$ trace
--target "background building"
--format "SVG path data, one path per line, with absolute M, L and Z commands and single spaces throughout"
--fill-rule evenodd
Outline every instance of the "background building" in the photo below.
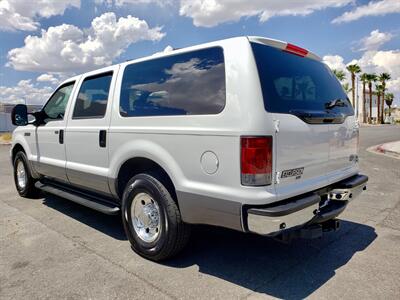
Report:
M 11 132 L 15 127 L 11 122 L 11 112 L 15 104 L 0 103 L 0 132 Z M 40 105 L 28 105 L 28 112 L 31 112 L 35 111 L 40 110 L 42 106 Z

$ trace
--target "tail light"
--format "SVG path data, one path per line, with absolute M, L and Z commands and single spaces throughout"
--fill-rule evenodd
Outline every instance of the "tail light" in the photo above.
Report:
M 266 136 L 264 137 L 241 137 L 241 181 L 242 185 L 251 186 L 262 186 L 271 184 L 272 178 L 272 136 Z
M 292 44 L 288 43 L 287 42 L 287 46 L 283 50 L 290 53 L 295 54 L 299 56 L 305 57 L 308 53 L 308 50 L 302 48 Z

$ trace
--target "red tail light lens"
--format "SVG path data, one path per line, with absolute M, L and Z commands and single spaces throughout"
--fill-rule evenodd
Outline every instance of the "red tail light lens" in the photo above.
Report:
M 292 44 L 288 43 L 284 51 L 298 55 L 303 57 L 307 55 L 308 54 L 308 50 L 302 48 Z
M 241 181 L 242 185 L 251 186 L 259 186 L 272 184 L 272 136 L 267 136 L 265 137 L 241 137 Z

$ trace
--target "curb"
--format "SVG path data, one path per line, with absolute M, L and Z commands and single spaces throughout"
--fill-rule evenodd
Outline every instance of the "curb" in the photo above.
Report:
M 385 149 L 384 146 L 386 144 L 379 144 L 381 145 L 377 145 L 367 148 L 366 150 L 373 153 L 378 154 L 385 155 L 394 158 L 400 159 L 400 153 L 393 151 Z

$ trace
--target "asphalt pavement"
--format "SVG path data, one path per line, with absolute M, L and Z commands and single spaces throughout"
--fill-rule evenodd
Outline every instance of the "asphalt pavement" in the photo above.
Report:
M 351 203 L 341 217 L 342 221 L 340 230 L 316 240 L 297 240 L 289 244 L 283 244 L 268 238 L 207 226 L 196 226 L 188 247 L 179 257 L 165 263 L 154 263 L 141 258 L 132 251 L 123 231 L 119 216 L 106 216 L 63 199 L 52 196 L 36 199 L 25 199 L 18 196 L 12 178 L 12 172 L 8 154 L 9 146 L 0 145 L 0 299 L 162 299 L 166 298 L 215 299 L 253 299 L 273 297 L 288 299 L 299 299 L 307 297 L 317 299 L 400 299 L 400 160 L 366 151 L 371 146 L 393 141 L 400 140 L 400 126 L 361 127 L 360 152 L 360 164 L 362 171 L 370 177 L 367 191 Z

